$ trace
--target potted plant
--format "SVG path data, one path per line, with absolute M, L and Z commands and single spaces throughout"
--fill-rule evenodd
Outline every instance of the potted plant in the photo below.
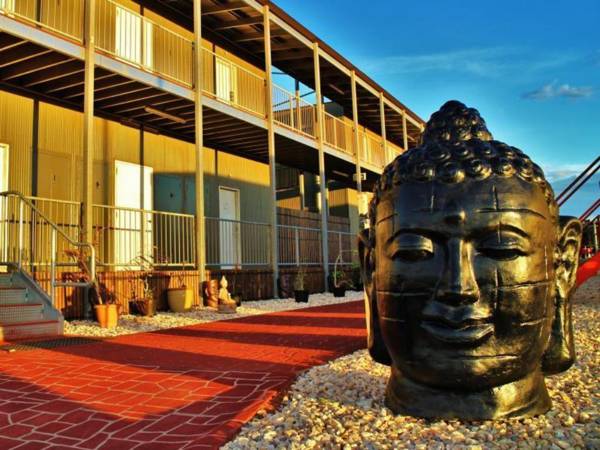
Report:
M 342 261 L 342 256 L 340 251 L 334 265 L 334 270 L 332 275 L 333 281 L 333 290 L 334 297 L 344 297 L 346 290 L 354 287 L 352 283 L 348 278 L 346 274 L 339 266 Z
M 151 274 L 147 272 L 143 272 L 140 276 L 143 282 L 143 292 L 142 297 L 138 297 L 132 288 L 132 299 L 130 303 L 139 314 L 148 317 L 152 317 L 156 311 L 156 306 L 154 296 L 154 292 L 150 284 Z
M 293 285 L 294 289 L 294 297 L 296 302 L 302 302 L 307 303 L 309 299 L 309 291 L 306 289 L 305 284 L 306 273 L 304 268 L 305 267 L 301 266 L 296 274 Z
M 167 291 L 167 298 L 170 311 L 181 313 L 190 311 L 193 304 L 193 292 L 185 284 L 183 274 L 178 274 L 177 279 L 178 287 L 168 288 Z
M 109 291 L 104 284 L 100 284 L 96 278 L 91 276 L 91 272 L 88 266 L 85 253 L 80 249 L 76 250 L 65 250 L 65 254 L 74 259 L 81 273 L 77 275 L 77 281 L 86 283 L 90 286 L 87 291 L 88 300 L 93 308 L 96 320 L 101 328 L 114 328 L 118 325 L 119 307 L 116 296 L 113 292 Z M 69 277 L 69 274 L 64 275 Z

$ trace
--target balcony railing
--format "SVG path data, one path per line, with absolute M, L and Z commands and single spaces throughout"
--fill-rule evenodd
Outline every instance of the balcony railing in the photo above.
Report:
M 93 205 L 93 216 L 94 244 L 97 249 L 98 266 L 108 268 L 133 270 L 141 267 L 192 267 L 196 265 L 195 256 L 195 219 L 193 215 L 101 205 Z
M 192 268 L 196 266 L 195 229 L 195 215 L 101 205 L 93 205 L 93 244 L 95 248 L 97 266 L 102 270 L 135 270 L 151 268 Z M 224 268 L 268 267 L 271 263 L 271 225 L 265 223 L 205 217 L 206 265 Z M 0 256 L 6 260 L 19 256 L 31 269 L 47 269 L 52 253 L 52 230 L 45 221 L 26 211 L 20 211 L 17 200 L 7 196 L 0 203 L 0 238 L 14 246 L 5 245 Z M 278 224 L 279 266 L 322 265 L 321 229 L 317 228 Z M 81 240 L 81 203 L 37 197 L 26 198 L 66 236 L 73 241 Z M 356 238 L 351 232 L 330 230 L 328 234 L 329 262 L 333 265 L 338 255 L 342 254 L 342 264 L 350 264 L 355 258 Z M 59 239 L 56 250 L 56 265 L 64 270 L 78 270 L 77 263 L 68 251 L 70 246 Z M 17 254 L 17 248 L 23 248 L 22 255 Z
M 272 96 L 274 121 L 281 125 L 295 130 L 300 133 L 311 137 L 315 137 L 315 106 L 297 96 L 274 84 L 272 86 Z
M 352 124 L 346 123 L 342 118 L 336 117 L 324 111 L 323 113 L 324 121 L 324 139 L 325 143 L 333 147 L 350 155 L 354 155 L 353 144 L 353 128 Z
M 266 115 L 265 106 L 266 101 L 265 94 L 266 78 L 255 73 L 207 49 L 203 49 L 203 91 L 220 101 L 264 117 Z
M 99 50 L 113 57 L 191 88 L 193 87 L 193 63 L 194 46 L 191 38 L 171 30 L 112 0 L 96 0 L 95 44 Z M 242 110 L 266 117 L 266 78 L 257 70 L 253 71 L 203 47 L 203 91 L 214 98 Z M 32 23 L 36 26 L 81 42 L 83 38 L 84 3 L 80 0 L 0 0 L 0 13 L 14 18 Z M 389 150 L 394 147 L 388 143 L 388 154 L 384 154 L 381 136 L 359 130 L 359 151 L 354 150 L 353 125 L 324 111 L 324 140 L 329 146 L 353 156 L 358 153 L 360 160 L 381 168 L 397 154 Z M 274 119 L 276 123 L 309 137 L 315 137 L 316 106 L 278 86 L 273 83 L 272 92 Z
M 0 14 L 4 14 L 27 22 L 33 23 L 41 28 L 77 41 L 82 42 L 83 38 L 84 10 L 84 2 L 80 0 L 62 0 L 59 2 L 56 0 L 0 0 Z M 59 3 L 60 7 L 56 4 Z
M 270 224 L 253 222 L 206 217 L 205 222 L 206 248 L 206 265 L 211 266 L 218 266 L 222 268 L 240 268 L 256 266 L 269 266 L 271 261 L 270 243 L 271 229 Z
M 318 228 L 314 228 L 286 225 L 278 225 L 279 265 L 284 266 L 315 265 L 322 265 L 321 238 L 321 230 Z
M 181 83 L 189 87 L 192 87 L 192 63 L 193 42 L 186 38 L 111 0 L 96 0 L 96 47 L 113 56 Z
M 383 146 L 383 141 L 381 137 L 367 132 L 362 128 L 359 132 L 359 139 L 360 157 L 361 161 L 368 163 L 377 167 L 383 167 L 386 162 Z

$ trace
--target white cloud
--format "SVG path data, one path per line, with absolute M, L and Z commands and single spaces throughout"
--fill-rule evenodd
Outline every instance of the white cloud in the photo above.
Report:
M 595 92 L 590 86 L 572 86 L 568 84 L 557 85 L 557 82 L 552 82 L 532 91 L 522 94 L 522 99 L 537 100 L 544 100 L 561 97 L 575 99 L 590 97 Z
M 432 72 L 449 72 L 488 77 L 514 76 L 537 72 L 561 66 L 581 59 L 581 55 L 563 54 L 545 55 L 533 54 L 525 49 L 506 47 L 488 47 L 484 48 L 461 49 L 445 52 L 411 55 L 386 56 L 376 59 L 368 60 L 364 63 L 366 71 L 370 73 L 393 75 L 394 74 Z
M 584 164 L 566 164 L 558 166 L 548 165 L 542 165 L 546 179 L 551 182 L 555 182 L 575 176 L 579 175 L 587 166 Z

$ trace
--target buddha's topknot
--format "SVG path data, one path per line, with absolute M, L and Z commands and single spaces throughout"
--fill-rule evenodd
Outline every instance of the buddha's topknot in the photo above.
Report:
M 448 184 L 459 183 L 466 179 L 481 180 L 490 177 L 516 177 L 539 186 L 544 194 L 552 215 L 556 216 L 558 211 L 552 188 L 546 180 L 542 169 L 520 150 L 493 139 L 478 111 L 457 101 L 449 101 L 437 112 L 432 115 L 423 133 L 421 145 L 406 151 L 385 167 L 384 171 L 374 189 L 374 195 L 369 208 L 369 217 L 371 224 L 375 223 L 377 205 L 383 193 L 396 185 L 411 182 L 431 182 L 435 181 Z

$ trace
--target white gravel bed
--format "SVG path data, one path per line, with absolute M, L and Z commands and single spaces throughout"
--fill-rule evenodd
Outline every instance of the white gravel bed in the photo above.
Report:
M 600 290 L 596 289 L 586 300 L 596 299 L 594 303 L 576 304 L 573 310 L 578 360 L 575 365 L 563 373 L 546 379 L 554 407 L 547 413 L 534 418 L 476 422 L 462 422 L 457 420 L 431 421 L 405 416 L 395 416 L 383 403 L 385 385 L 389 375 L 389 367 L 372 362 L 366 350 L 359 351 L 308 371 L 297 379 L 276 412 L 268 413 L 262 411 L 246 425 L 235 439 L 224 446 L 224 450 L 251 449 L 397 449 L 401 448 L 420 449 L 548 449 L 557 450 L 575 448 L 591 450 L 600 448 L 600 392 L 598 378 L 600 371 Z M 599 276 L 593 283 L 600 283 Z
M 349 302 L 363 299 L 363 292 L 355 291 L 348 291 L 345 297 L 336 298 L 331 293 L 310 295 L 308 303 L 296 303 L 293 298 L 285 299 L 254 301 L 243 302 L 235 314 L 224 314 L 207 307 L 195 307 L 188 313 L 158 312 L 154 317 L 145 317 L 134 315 L 120 315 L 118 326 L 113 329 L 104 329 L 99 327 L 97 322 L 85 320 L 64 321 L 64 335 L 72 335 L 94 337 L 115 337 L 121 335 L 152 331 L 157 330 L 237 318 L 273 312 L 291 310 Z

